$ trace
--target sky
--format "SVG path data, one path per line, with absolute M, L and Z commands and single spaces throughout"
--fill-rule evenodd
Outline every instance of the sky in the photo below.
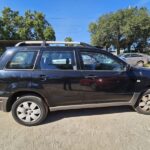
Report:
M 74 41 L 80 41 L 90 43 L 90 34 L 88 31 L 88 27 L 90 23 L 96 21 L 101 15 L 112 12 L 116 11 L 119 9 L 137 6 L 140 7 L 144 6 L 150 9 L 150 0 L 0 0 L 0 13 L 4 8 L 5 7 L 9 7 L 13 10 L 18 10 L 22 16 L 26 10 L 39 11 L 44 13 L 49 23 L 51 24 L 55 31 L 56 35 L 56 40 L 59 41 L 63 41 L 67 36 L 72 37 Z

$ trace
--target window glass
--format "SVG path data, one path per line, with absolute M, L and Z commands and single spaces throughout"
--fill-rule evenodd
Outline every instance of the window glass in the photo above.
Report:
M 105 54 L 90 52 L 81 52 L 81 54 L 83 65 L 83 69 L 86 70 L 117 70 L 115 71 L 123 70 L 124 66 L 123 68 L 123 64 L 118 62 L 109 56 L 105 55 Z
M 131 57 L 143 57 L 141 55 L 137 54 L 131 54 Z
M 20 51 L 22 52 L 17 52 L 13 57 L 11 61 L 9 61 L 6 67 L 6 68 L 11 69 L 32 69 L 34 64 L 35 59 L 37 52 L 33 51 Z
M 51 69 L 49 70 L 56 69 L 65 69 L 63 70 L 71 69 L 72 71 L 74 64 L 74 56 L 73 52 L 69 51 L 44 51 L 41 58 L 40 64 L 40 68 L 43 69 Z
M 131 54 L 128 54 L 124 55 L 125 58 L 127 58 L 131 57 Z

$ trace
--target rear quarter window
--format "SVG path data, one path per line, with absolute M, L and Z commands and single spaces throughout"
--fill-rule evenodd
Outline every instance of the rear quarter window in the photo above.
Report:
M 9 62 L 7 63 L 6 68 L 7 69 L 32 69 L 34 65 L 35 60 L 37 53 L 36 51 L 21 51 L 16 53 L 15 53 Z

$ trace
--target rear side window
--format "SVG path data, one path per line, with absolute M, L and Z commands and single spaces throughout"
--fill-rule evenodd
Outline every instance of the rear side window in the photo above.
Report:
M 12 58 L 8 63 L 6 66 L 7 69 L 32 69 L 34 65 L 34 63 L 36 56 L 37 52 L 33 51 L 22 51 L 15 53 L 15 54 Z
M 131 54 L 131 57 L 142 57 L 142 55 L 136 54 Z
M 75 66 L 74 57 L 74 53 L 71 51 L 44 51 L 41 58 L 40 63 L 40 69 L 45 69 L 54 70 L 52 69 L 56 70 L 54 69 L 69 70 L 73 70 L 74 64 Z
M 125 58 L 128 58 L 132 56 L 129 54 L 124 55 Z

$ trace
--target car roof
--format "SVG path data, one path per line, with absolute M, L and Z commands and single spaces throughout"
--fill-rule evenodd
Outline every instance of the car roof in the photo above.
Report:
M 73 42 L 57 41 L 23 41 L 18 43 L 13 47 L 6 48 L 10 50 L 12 49 L 17 51 L 24 50 L 49 50 L 47 49 L 52 50 L 62 50 L 66 49 L 73 50 L 90 50 L 92 49 L 94 51 L 100 51 L 104 53 L 108 53 L 106 51 L 101 48 L 103 47 L 99 47 L 93 46 L 89 44 L 82 42 Z

